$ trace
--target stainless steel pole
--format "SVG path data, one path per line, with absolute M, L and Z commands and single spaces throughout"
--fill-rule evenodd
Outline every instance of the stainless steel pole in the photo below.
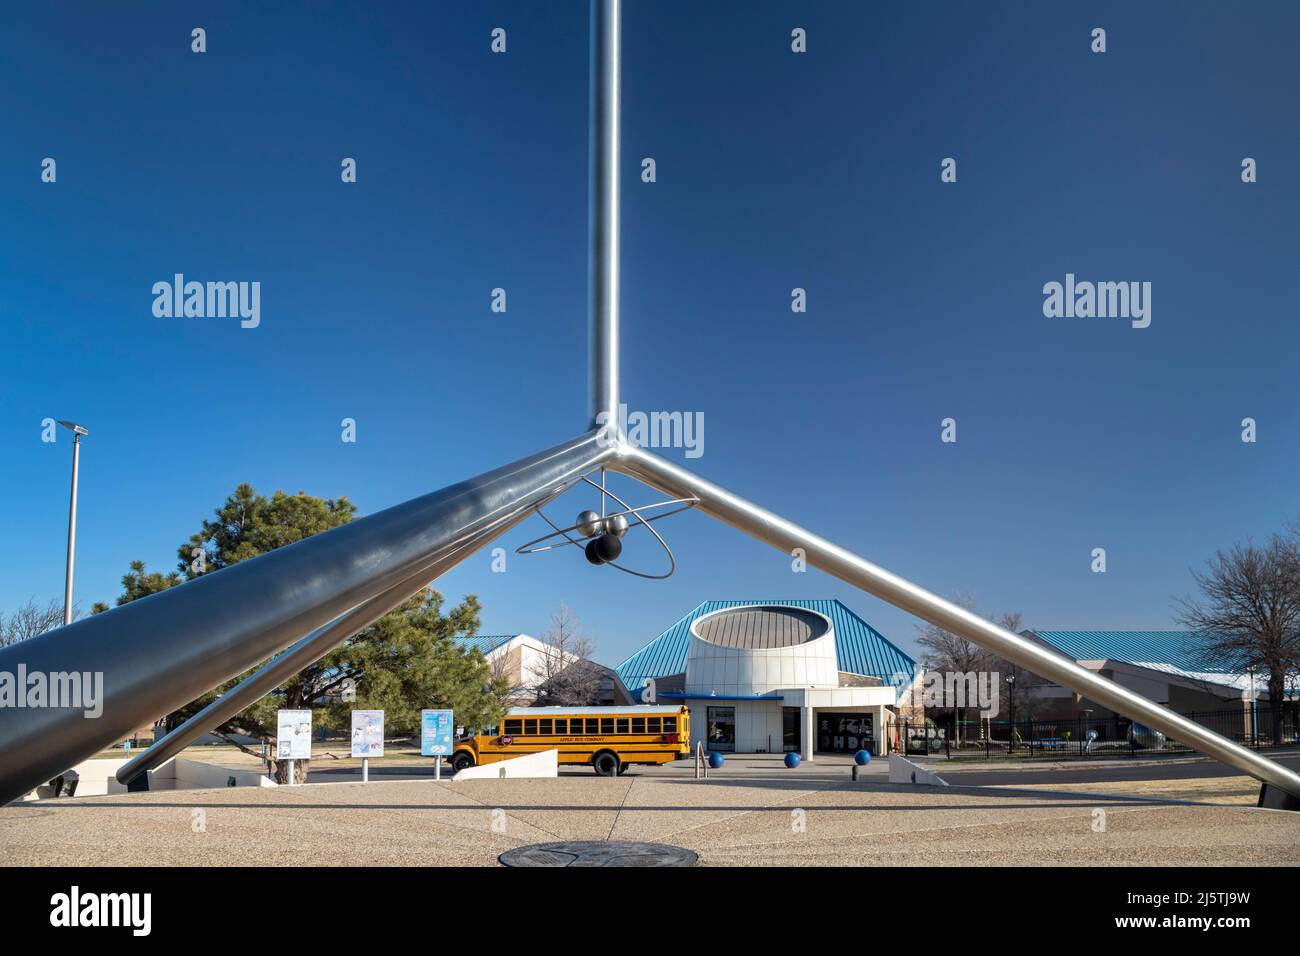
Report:
M 616 423 L 619 399 L 620 193 L 621 13 L 621 0 L 591 0 L 590 45 L 589 159 L 590 171 L 589 218 L 589 309 L 590 409 L 593 428 L 603 424 L 601 418 Z
M 122 784 L 129 784 L 143 773 L 153 770 L 181 752 L 187 746 L 233 717 L 322 657 L 339 644 L 377 621 L 427 584 L 526 517 L 532 508 L 522 507 L 499 524 L 493 525 L 462 546 L 449 548 L 429 567 L 302 639 L 159 739 L 150 747 L 119 768 L 115 778 Z
M 78 432 L 73 435 L 73 459 L 68 535 L 67 558 L 65 580 L 64 626 L 70 624 L 73 618 L 73 596 L 77 505 L 79 470 L 79 455 L 81 436 Z
M 698 497 L 700 510 L 788 554 L 801 548 L 808 563 L 952 633 L 963 636 L 999 656 L 1100 703 L 1288 793 L 1300 798 L 1300 775 L 1237 744 L 1184 717 L 1082 667 L 1071 660 L 1001 627 L 896 575 L 732 493 L 646 451 L 625 446 L 607 467 L 633 476 L 674 497 Z
M 593 431 L 525 459 L 162 592 L 0 650 L 0 672 L 52 675 L 78 673 L 82 684 L 103 687 L 98 700 L 81 707 L 0 707 L 0 805 L 13 799 L 136 729 L 267 659 L 293 641 L 418 574 L 444 549 L 474 540 L 486 527 L 505 528 L 503 517 L 547 501 L 602 464 L 612 452 Z

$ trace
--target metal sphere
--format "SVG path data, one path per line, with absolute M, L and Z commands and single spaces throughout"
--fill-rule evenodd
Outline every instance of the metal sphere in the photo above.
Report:
M 626 534 L 629 528 L 629 523 L 626 516 L 619 514 L 604 519 L 604 529 L 605 533 L 621 538 Z
M 1167 743 L 1166 735 L 1159 731 L 1137 723 L 1132 723 L 1129 730 L 1128 739 L 1131 746 L 1138 749 L 1158 750 L 1164 748 Z
M 599 565 L 605 563 L 605 559 L 600 556 L 597 550 L 597 538 L 592 538 L 586 545 L 584 549 L 585 556 L 590 563 L 594 565 Z
M 594 545 L 595 554 L 601 559 L 601 563 L 615 561 L 621 555 L 622 545 L 620 539 L 614 535 L 606 534 L 593 539 L 589 546 Z
M 595 512 L 588 509 L 579 514 L 575 522 L 579 535 L 584 538 L 592 538 L 602 533 L 602 518 Z

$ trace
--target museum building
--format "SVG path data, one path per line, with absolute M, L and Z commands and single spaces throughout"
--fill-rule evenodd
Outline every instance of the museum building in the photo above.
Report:
M 861 749 L 883 756 L 894 743 L 897 720 L 910 718 L 911 689 L 921 675 L 917 663 L 838 600 L 793 600 L 785 601 L 705 601 L 614 669 L 634 700 L 645 703 L 682 702 L 691 709 L 692 749 L 701 742 L 708 751 L 751 753 L 793 751 L 810 760 L 817 753 L 851 753 Z

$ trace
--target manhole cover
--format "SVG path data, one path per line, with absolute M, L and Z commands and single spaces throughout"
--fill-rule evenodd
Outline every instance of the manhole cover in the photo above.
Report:
M 499 856 L 499 863 L 514 867 L 656 867 L 692 866 L 698 861 L 698 855 L 686 849 L 663 844 L 622 841 L 565 841 L 531 845 L 510 850 Z

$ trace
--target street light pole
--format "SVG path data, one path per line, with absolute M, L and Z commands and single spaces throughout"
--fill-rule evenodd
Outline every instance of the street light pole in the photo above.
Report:
M 71 430 L 74 435 L 72 478 L 71 487 L 65 586 L 64 625 L 72 624 L 73 615 L 73 592 L 76 522 L 80 445 L 82 436 L 88 435 L 88 430 L 81 425 L 68 421 L 59 421 L 58 424 Z
M 1256 698 L 1254 682 L 1255 669 L 1253 666 L 1246 669 L 1250 678 L 1251 723 L 1251 738 L 1252 746 L 1258 747 L 1257 717 Z

